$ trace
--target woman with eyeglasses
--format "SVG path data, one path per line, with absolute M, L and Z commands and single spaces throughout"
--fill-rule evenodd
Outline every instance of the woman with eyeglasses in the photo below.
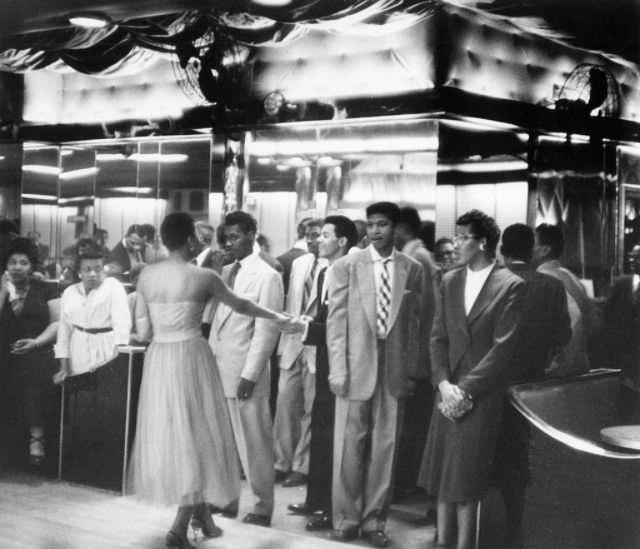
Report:
M 52 347 L 56 335 L 58 315 L 57 289 L 32 276 L 38 265 L 38 251 L 31 240 L 24 238 L 16 238 L 8 245 L 0 287 L 0 353 L 2 357 L 2 380 L 9 405 L 6 411 L 13 417 L 24 418 L 24 423 L 29 430 L 29 465 L 40 468 L 46 463 L 46 427 L 54 415 L 56 390 L 50 379 L 56 368 Z M 24 446 L 21 442 L 22 437 L 17 432 L 8 439 L 15 442 L 16 448 Z
M 419 481 L 428 493 L 437 497 L 437 526 L 436 547 L 470 549 L 475 546 L 476 519 L 479 502 L 487 495 L 509 368 L 520 312 L 520 301 L 525 281 L 495 263 L 495 252 L 501 232 L 492 218 L 477 210 L 472 210 L 457 219 L 455 243 L 459 258 L 459 266 L 444 274 L 431 339 L 432 381 L 437 391 Z

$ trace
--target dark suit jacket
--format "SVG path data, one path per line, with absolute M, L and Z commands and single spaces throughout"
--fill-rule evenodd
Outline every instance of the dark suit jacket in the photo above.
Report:
M 313 320 L 309 323 L 306 337 L 303 343 L 306 345 L 312 345 L 316 347 L 316 387 L 315 400 L 333 400 L 334 397 L 329 388 L 328 380 L 329 372 L 329 364 L 327 347 L 326 342 L 326 322 L 328 311 L 328 302 L 325 293 L 325 299 L 319 301 L 317 313 Z M 317 295 L 321 296 L 322 288 L 326 273 L 326 269 L 318 277 Z
M 640 303 L 636 303 L 632 289 L 633 276 L 622 276 L 615 281 L 607 300 L 604 311 L 604 336 L 609 368 L 622 368 L 622 379 L 629 383 L 635 388 L 640 390 Z
M 432 334 L 431 350 L 433 377 L 432 381 L 435 388 L 442 380 L 448 380 L 459 385 L 463 390 L 474 396 L 490 391 L 506 383 L 508 370 L 515 343 L 516 328 L 520 318 L 522 292 L 524 288 L 524 281 L 506 269 L 496 265 L 487 279 L 468 316 L 465 312 L 464 301 L 464 292 L 466 277 L 466 267 L 457 268 L 444 275 L 441 287 L 441 295 Z
M 560 280 L 536 271 L 527 264 L 514 264 L 508 267 L 513 272 L 525 280 L 526 284 L 523 296 L 521 320 L 517 335 L 509 382 L 516 383 L 542 380 L 545 376 L 545 369 L 549 367 L 553 356 L 568 343 L 571 337 L 571 328 L 565 288 Z
M 122 273 L 128 273 L 131 269 L 131 262 L 127 251 L 122 241 L 119 241 L 117 245 L 112 249 L 106 261 L 108 263 L 115 263 L 119 264 L 122 269 Z M 145 257 L 142 257 L 143 262 Z M 141 254 L 144 252 L 140 252 Z
M 517 335 L 524 281 L 506 268 L 495 266 L 483 286 L 468 316 L 465 312 L 464 297 L 466 267 L 457 268 L 444 274 L 432 335 L 432 382 L 436 386 L 445 379 L 457 385 L 473 397 L 474 408 L 462 418 L 454 422 L 446 418 L 434 407 L 419 482 L 430 494 L 437 495 L 439 500 L 449 502 L 480 501 L 487 493 L 491 468 L 503 406 L 503 390 L 506 384 Z M 434 406 L 442 401 L 439 393 Z
M 282 267 L 282 272 L 285 296 L 288 295 L 289 280 L 291 272 L 292 264 L 295 259 L 308 252 L 300 248 L 296 248 L 294 247 L 285 252 L 281 255 L 276 258 Z

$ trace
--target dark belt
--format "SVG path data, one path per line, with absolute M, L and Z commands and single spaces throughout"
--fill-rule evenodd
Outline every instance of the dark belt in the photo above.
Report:
M 107 333 L 113 331 L 113 327 L 97 328 L 85 328 L 75 325 L 73 325 L 74 328 L 80 331 L 85 332 L 90 334 L 94 334 Z

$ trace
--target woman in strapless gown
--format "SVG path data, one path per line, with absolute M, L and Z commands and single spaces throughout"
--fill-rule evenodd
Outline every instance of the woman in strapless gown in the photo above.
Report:
M 210 346 L 201 334 L 202 312 L 207 303 L 212 297 L 239 312 L 276 321 L 284 328 L 287 317 L 262 307 L 233 293 L 215 272 L 188 264 L 195 239 L 193 220 L 187 214 L 175 213 L 167 216 L 161 225 L 161 236 L 170 256 L 164 261 L 145 267 L 138 282 L 135 315 L 137 333 L 152 341 L 146 353 L 139 403 L 136 433 L 129 473 L 134 492 L 147 499 L 160 503 L 180 505 L 173 525 L 166 537 L 166 547 L 191 548 L 187 535 L 189 521 L 193 518 L 201 523 L 205 537 L 218 537 L 222 532 L 215 525 L 208 510 L 210 505 L 222 508 L 238 498 L 239 488 L 238 459 L 220 378 Z

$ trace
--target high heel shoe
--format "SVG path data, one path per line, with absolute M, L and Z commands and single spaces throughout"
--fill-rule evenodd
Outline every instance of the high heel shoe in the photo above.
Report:
M 175 532 L 171 530 L 166 535 L 165 540 L 165 544 L 167 548 L 174 549 L 197 549 L 192 545 L 191 545 L 187 538 L 184 538 L 180 536 Z
M 40 468 L 44 465 L 46 457 L 44 447 L 44 436 L 41 430 L 35 431 L 35 430 L 30 433 L 30 442 L 29 446 L 30 450 L 29 458 L 28 462 L 30 467 Z
M 220 537 L 223 533 L 222 529 L 215 525 L 212 516 L 211 519 L 211 524 L 209 525 L 206 524 L 206 520 L 203 520 L 199 517 L 193 516 L 190 521 L 190 525 L 194 533 L 194 537 L 197 539 L 199 530 L 202 533 L 203 537 L 210 539 Z

